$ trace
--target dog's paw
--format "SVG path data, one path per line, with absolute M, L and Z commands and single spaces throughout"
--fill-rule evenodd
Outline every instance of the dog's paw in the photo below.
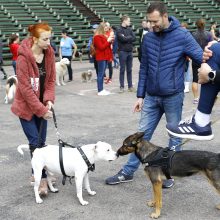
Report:
M 37 199 L 36 197 L 36 203 L 39 204 L 43 203 L 43 200 L 40 198 Z
M 150 201 L 146 203 L 148 204 L 147 205 L 150 207 L 154 207 L 155 205 L 155 201 Z
M 82 200 L 84 201 L 80 202 L 82 203 L 80 204 L 84 206 L 89 204 L 89 202 L 87 201 Z
M 50 192 L 56 193 L 60 191 L 56 188 L 50 189 L 52 191 Z
M 155 219 L 159 218 L 160 214 L 155 212 L 154 212 L 149 216 L 154 219 Z
M 96 193 L 95 191 L 90 191 L 88 192 L 90 196 L 91 194 L 92 196 L 97 194 Z

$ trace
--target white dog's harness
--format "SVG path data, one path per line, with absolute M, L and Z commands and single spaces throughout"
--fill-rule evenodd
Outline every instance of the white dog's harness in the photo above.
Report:
M 81 155 L 88 167 L 88 172 L 90 171 L 94 171 L 95 169 L 95 164 L 91 164 L 89 160 L 81 148 L 82 147 L 77 147 L 67 143 L 62 140 L 61 137 L 60 133 L 58 131 L 57 123 L 55 113 L 53 108 L 51 108 L 51 110 L 53 114 L 53 119 L 56 130 L 56 134 L 58 139 L 59 147 L 59 158 L 61 171 L 63 175 L 63 177 L 62 184 L 65 185 L 66 178 L 68 177 L 71 184 L 71 179 L 75 177 L 73 175 L 72 177 L 67 175 L 66 175 L 63 163 L 63 153 L 62 151 L 63 147 L 67 146 L 72 148 L 76 148 L 80 153 Z

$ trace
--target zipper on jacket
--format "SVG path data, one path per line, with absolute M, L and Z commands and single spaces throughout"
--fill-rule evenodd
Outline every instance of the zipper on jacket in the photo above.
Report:
M 160 47 L 159 52 L 158 63 L 156 75 L 156 85 L 158 85 L 158 89 L 160 93 L 159 75 L 159 67 L 161 55 L 161 48 L 162 38 L 162 34 L 160 31 L 160 37 L 159 35 L 160 39 L 160 44 L 159 49 Z

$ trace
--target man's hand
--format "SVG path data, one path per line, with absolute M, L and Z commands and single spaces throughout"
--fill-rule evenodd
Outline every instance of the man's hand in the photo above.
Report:
M 133 112 L 140 112 L 142 108 L 143 104 L 143 98 L 138 98 L 138 99 L 135 104 L 133 110 Z
M 204 48 L 203 57 L 203 62 L 205 62 L 212 56 L 212 52 L 209 48 L 215 43 L 217 43 L 217 41 L 212 41 L 210 42 L 209 42 L 207 46 Z
M 212 70 L 210 66 L 206 63 L 202 63 L 204 64 L 201 64 L 201 66 L 198 70 L 198 82 L 199 84 L 203 84 L 209 82 L 209 78 L 208 75 L 211 70 Z

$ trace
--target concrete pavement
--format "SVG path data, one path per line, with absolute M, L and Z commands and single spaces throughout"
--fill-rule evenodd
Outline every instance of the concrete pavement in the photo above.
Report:
M 10 105 L 4 105 L 4 89 L 5 81 L 0 80 L 0 196 L 0 218 L 6 220 L 67 220 L 71 219 L 76 220 L 144 220 L 148 219 L 152 209 L 146 206 L 146 201 L 151 199 L 152 191 L 151 184 L 146 178 L 142 167 L 137 171 L 133 182 L 112 186 L 105 185 L 104 180 L 111 175 L 116 174 L 127 160 L 126 155 L 110 163 L 102 162 L 97 162 L 95 172 L 90 173 L 91 188 L 98 193 L 93 198 L 83 191 L 84 198 L 89 201 L 89 206 L 81 206 L 76 196 L 75 183 L 71 184 L 67 181 L 64 187 L 61 182 L 62 178 L 60 175 L 57 182 L 58 194 L 49 193 L 42 204 L 36 204 L 33 188 L 29 183 L 30 171 L 30 159 L 28 151 L 23 157 L 15 150 L 19 144 L 27 143 L 18 119 L 10 112 Z M 104 97 L 96 96 L 96 80 L 86 84 L 81 82 L 81 73 L 94 67 L 86 61 L 82 63 L 73 61 L 74 81 L 64 86 L 56 87 L 56 101 L 55 108 L 59 130 L 64 140 L 76 145 L 95 143 L 100 140 L 110 143 L 115 150 L 120 147 L 124 138 L 137 131 L 138 122 L 140 115 L 131 112 L 136 98 L 135 93 L 126 92 L 119 95 L 118 70 L 114 69 L 113 83 L 105 87 L 114 94 Z M 160 220 L 216 220 L 220 218 L 220 212 L 213 207 L 220 202 L 220 197 L 203 176 L 198 175 L 192 177 L 176 179 L 174 187 L 163 191 L 163 205 Z M 214 140 L 207 142 L 191 141 L 184 145 L 184 149 L 208 150 L 219 153 L 219 139 L 220 120 L 213 125 L 213 131 L 216 135 Z M 168 137 L 165 127 L 166 122 L 163 117 L 152 139 L 153 143 L 166 147 L 168 142 Z M 197 106 L 192 103 L 192 93 L 185 95 L 183 118 L 192 115 Z M 47 143 L 56 144 L 57 142 L 53 121 L 48 122 L 48 132 Z M 137 85 L 139 63 L 135 57 L 133 69 L 133 77 L 136 88 Z M 214 120 L 220 117 L 219 100 L 215 105 L 212 117 Z M 6 67 L 7 73 L 12 74 L 12 67 Z

